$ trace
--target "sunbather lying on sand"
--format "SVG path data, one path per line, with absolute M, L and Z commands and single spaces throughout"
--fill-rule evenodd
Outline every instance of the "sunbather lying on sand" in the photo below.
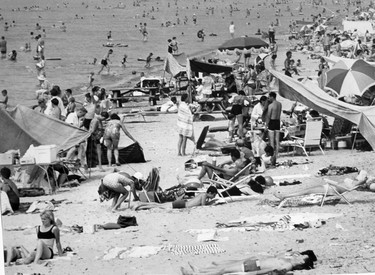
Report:
M 327 195 L 336 195 L 336 192 L 331 188 L 329 188 L 329 184 L 327 182 L 327 184 L 315 186 L 291 193 L 287 194 L 283 194 L 279 192 L 273 194 L 275 196 L 281 200 L 285 199 L 286 198 L 295 197 L 314 194 L 322 194 L 324 195 L 327 191 Z M 363 170 L 362 170 L 354 180 L 348 179 L 348 178 L 344 180 L 344 182 L 340 184 L 336 184 L 332 181 L 331 185 L 332 184 L 334 184 L 334 186 L 335 190 L 340 194 L 359 186 L 365 186 L 367 179 L 367 172 Z
M 198 206 L 201 206 L 208 205 L 218 192 L 216 188 L 217 187 L 211 186 L 207 189 L 206 193 L 202 193 L 196 196 L 192 199 L 188 201 L 182 200 L 177 200 L 173 202 L 169 203 L 165 203 L 161 204 L 157 203 L 138 203 L 140 204 L 134 206 L 133 210 L 146 210 L 154 208 L 169 209 L 173 209 L 190 208 Z
M 212 262 L 212 266 L 204 268 L 197 268 L 189 263 L 191 270 L 188 270 L 182 267 L 181 270 L 184 275 L 202 274 L 211 275 L 234 274 L 245 274 L 249 275 L 264 274 L 284 274 L 288 271 L 294 270 L 313 269 L 314 267 L 314 263 L 317 259 L 313 251 L 308 250 L 303 252 L 289 252 L 276 255 L 272 257 L 261 258 L 252 257 L 242 260 L 236 260 L 220 262 Z

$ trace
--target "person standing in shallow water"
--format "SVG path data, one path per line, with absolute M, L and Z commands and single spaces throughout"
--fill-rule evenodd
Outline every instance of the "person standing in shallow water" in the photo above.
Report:
M 110 70 L 109 61 L 109 57 L 113 52 L 113 50 L 111 49 L 109 49 L 108 53 L 105 55 L 101 61 L 101 66 L 102 66 L 98 73 L 98 76 L 102 71 L 105 67 L 106 67 L 108 71 L 109 74 Z

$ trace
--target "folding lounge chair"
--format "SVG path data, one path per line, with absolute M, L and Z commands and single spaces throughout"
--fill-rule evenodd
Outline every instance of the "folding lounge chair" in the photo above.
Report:
M 251 167 L 252 163 L 250 162 L 242 169 L 236 174 L 231 178 L 228 180 L 223 179 L 219 177 L 215 172 L 212 177 L 216 177 L 216 181 L 214 178 L 210 180 L 211 184 L 217 184 L 221 185 L 226 188 L 222 189 L 224 190 L 219 189 L 218 192 L 219 196 L 223 197 L 223 193 L 225 192 L 229 197 L 231 197 L 229 193 L 228 192 L 231 188 L 235 187 L 240 184 L 241 184 L 249 179 L 251 175 L 247 175 L 244 177 L 240 179 L 238 178 L 243 175 L 245 171 Z
M 320 118 L 313 118 L 315 119 L 308 120 L 306 123 L 306 129 L 305 136 L 302 140 L 302 138 L 292 137 L 292 141 L 285 141 L 281 143 L 281 146 L 293 146 L 294 153 L 295 151 L 296 146 L 297 147 L 302 149 L 308 158 L 308 155 L 306 149 L 308 148 L 315 147 L 319 147 L 319 148 L 324 156 L 324 152 L 320 144 L 323 125 L 322 119 Z
M 337 184 L 337 182 L 328 179 L 324 179 L 325 183 L 326 181 L 327 187 L 325 193 L 322 200 L 321 206 L 325 205 L 324 204 L 324 201 L 327 195 L 329 190 L 335 191 L 334 192 L 335 194 L 346 202 L 347 204 L 352 205 L 344 195 L 345 194 L 350 192 L 359 188 L 360 185 L 358 185 L 350 189 L 343 186 Z M 340 194 L 337 190 L 338 187 L 346 190 L 345 192 L 341 193 Z
M 149 175 L 145 183 L 143 184 L 142 185 L 142 191 L 140 192 L 143 192 L 149 203 L 151 200 L 148 194 L 150 191 L 154 192 L 155 196 L 159 203 L 161 202 L 159 197 L 157 194 L 159 187 L 160 178 L 159 171 L 158 169 L 154 167 L 149 174 Z

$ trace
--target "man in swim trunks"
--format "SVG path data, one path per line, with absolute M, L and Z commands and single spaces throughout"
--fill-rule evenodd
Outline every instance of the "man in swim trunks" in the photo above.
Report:
M 279 152 L 280 144 L 279 138 L 280 136 L 280 119 L 282 108 L 282 104 L 276 100 L 276 93 L 274 92 L 270 92 L 269 95 L 269 101 L 270 103 L 268 107 L 267 113 L 266 124 L 266 128 L 268 129 L 269 143 L 274 149 L 275 151 L 275 155 L 274 162 L 275 162 Z
M 242 260 L 224 261 L 220 263 L 214 263 L 210 266 L 205 268 L 198 268 L 189 263 L 191 270 L 186 269 L 182 267 L 181 270 L 183 275 L 204 274 L 216 275 L 229 274 L 250 274 L 285 274 L 284 272 L 295 270 L 310 269 L 314 269 L 314 262 L 317 261 L 316 254 L 311 250 L 300 252 L 288 252 L 273 256 L 252 257 Z
M 217 188 L 213 186 L 211 186 L 207 189 L 206 193 L 202 193 L 196 196 L 192 199 L 188 201 L 182 200 L 177 200 L 171 203 L 163 203 L 165 204 L 157 203 L 141 203 L 135 206 L 134 210 L 146 210 L 154 208 L 169 209 L 175 209 L 190 208 L 198 206 L 202 206 L 210 204 L 211 200 L 215 197 L 218 192 Z
M 109 64 L 108 64 L 110 60 L 109 61 L 109 57 L 113 52 L 113 50 L 111 49 L 109 49 L 108 53 L 105 55 L 101 61 L 101 64 L 102 66 L 98 73 L 98 76 L 106 66 L 107 69 L 109 74 L 110 69 Z

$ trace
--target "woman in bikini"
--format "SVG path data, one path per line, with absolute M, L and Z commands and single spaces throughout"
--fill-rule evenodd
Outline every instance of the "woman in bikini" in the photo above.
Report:
M 63 255 L 62 247 L 60 241 L 60 231 L 56 224 L 52 210 L 46 210 L 40 214 L 42 225 L 38 226 L 36 231 L 38 240 L 36 249 L 25 259 L 24 264 L 30 264 L 31 262 L 38 263 L 42 260 L 53 259 L 54 255 L 53 249 L 55 241 L 59 256 Z

